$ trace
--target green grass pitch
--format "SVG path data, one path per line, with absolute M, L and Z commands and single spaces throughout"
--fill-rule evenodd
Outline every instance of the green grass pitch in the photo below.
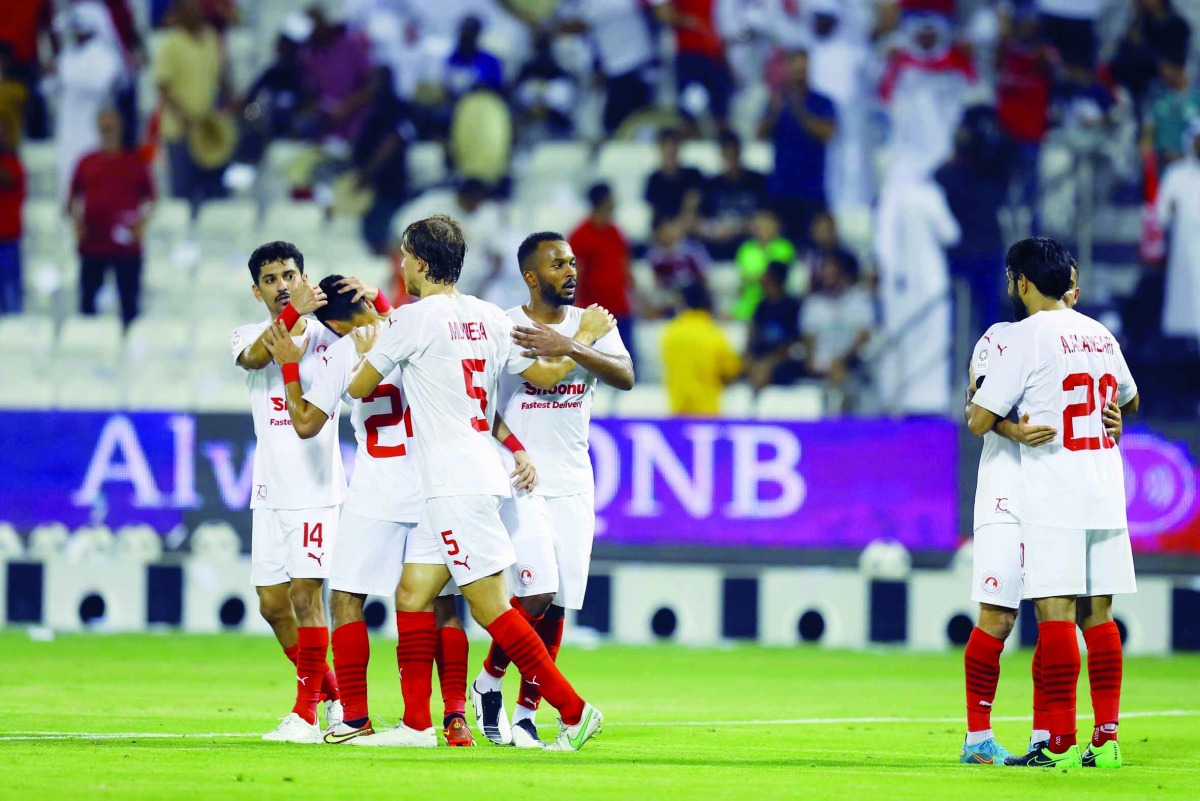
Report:
M 115 635 L 61 636 L 51 642 L 33 642 L 23 630 L 0 631 L 0 798 L 222 799 L 517 798 L 723 798 L 888 799 L 1200 799 L 1200 656 L 1127 659 L 1121 732 L 1126 764 L 1124 770 L 1056 772 L 963 766 L 957 762 L 964 726 L 961 651 L 925 655 L 885 649 L 859 653 L 749 646 L 699 650 L 676 647 L 564 649 L 560 663 L 582 693 L 606 713 L 605 732 L 577 754 L 533 753 L 485 745 L 472 750 L 400 751 L 263 743 L 257 737 L 291 709 L 292 672 L 272 639 L 251 636 Z M 997 735 L 1010 749 L 1022 749 L 1028 735 L 1029 651 L 1005 657 L 995 710 Z M 401 710 L 392 639 L 373 640 L 371 707 L 376 718 L 394 722 Z M 472 677 L 483 655 L 483 643 L 472 643 Z M 1086 679 L 1081 683 L 1080 712 L 1089 716 Z M 552 732 L 553 711 L 543 708 L 540 722 Z M 1081 720 L 1081 734 L 1091 730 L 1090 717 Z

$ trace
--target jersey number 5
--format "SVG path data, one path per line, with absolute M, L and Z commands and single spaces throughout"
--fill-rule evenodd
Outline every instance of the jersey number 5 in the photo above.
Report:
M 1110 374 L 1103 375 L 1099 380 L 1099 403 L 1097 403 L 1097 383 L 1089 373 L 1076 373 L 1065 377 L 1062 386 L 1065 393 L 1080 388 L 1086 388 L 1086 398 L 1085 402 L 1070 404 L 1063 410 L 1064 447 L 1071 451 L 1080 451 L 1110 449 L 1116 446 L 1116 442 L 1108 436 L 1101 421 L 1101 436 L 1081 437 L 1075 434 L 1075 423 L 1078 418 L 1090 417 L 1110 401 L 1115 399 L 1118 391 L 1116 378 Z
M 481 410 L 482 417 L 471 419 L 471 424 L 475 431 L 482 432 L 488 432 L 490 427 L 486 418 L 488 398 L 485 388 L 477 385 L 473 376 L 484 373 L 486 363 L 484 359 L 463 359 L 462 368 L 464 380 L 468 397 L 478 400 Z
M 377 413 L 365 419 L 362 423 L 367 433 L 366 444 L 366 452 L 374 458 L 380 459 L 406 455 L 406 445 L 402 443 L 397 445 L 387 446 L 379 444 L 379 433 L 381 429 L 404 423 L 407 436 L 411 438 L 413 434 L 410 409 L 403 409 L 400 387 L 390 384 L 381 384 L 361 400 L 364 404 L 387 398 L 390 402 L 390 411 Z

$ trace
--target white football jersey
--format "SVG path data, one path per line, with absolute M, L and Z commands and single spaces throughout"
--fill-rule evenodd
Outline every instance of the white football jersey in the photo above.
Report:
M 974 530 L 993 523 L 1017 523 L 1021 484 L 1021 455 L 1019 445 L 993 431 L 985 434 L 979 463 L 974 513 Z M 995 343 L 1000 333 L 1012 324 L 1007 322 L 992 325 L 975 345 L 972 358 L 972 365 L 977 387 L 987 377 Z
M 1001 332 L 992 349 L 987 380 L 974 397 L 975 404 L 1004 417 L 1018 404 L 1033 425 L 1050 425 L 1059 430 L 1054 442 L 1034 448 L 1021 445 L 1022 478 L 1021 523 L 1055 528 L 1116 529 L 1127 528 L 1123 465 L 1117 444 L 1105 434 L 1101 413 L 1106 402 L 1114 400 L 1123 407 L 1137 395 L 1137 389 L 1117 341 L 1103 325 L 1070 309 L 1039 312 Z
M 414 441 L 411 413 L 402 395 L 402 370 L 398 367 L 392 370 L 372 393 L 362 399 L 354 399 L 346 392 L 359 359 L 352 337 L 345 337 L 329 347 L 322 358 L 323 362 L 304 394 L 304 399 L 328 414 L 342 399 L 348 403 L 357 446 L 354 468 L 343 510 L 369 519 L 410 523 L 419 523 L 423 499 Z
M 501 376 L 500 409 L 504 420 L 524 445 L 538 472 L 537 494 L 549 496 L 573 495 L 594 490 L 594 478 L 588 450 L 589 423 L 597 377 L 577 366 L 553 389 L 542 389 L 511 374 Z M 629 355 L 616 328 L 594 343 L 595 350 L 614 356 Z M 550 327 L 568 337 L 573 337 L 578 330 L 584 309 L 567 306 L 565 320 Z M 534 323 L 520 305 L 506 312 L 516 326 L 533 327 Z
M 245 371 L 257 441 L 254 459 L 250 509 L 304 509 L 331 506 L 341 503 L 345 496 L 346 482 L 339 444 L 337 420 L 340 406 L 335 406 L 330 412 L 334 424 L 325 426 L 318 436 L 305 441 L 295 434 L 287 411 L 285 387 L 280 367 L 273 361 L 261 369 Z M 292 339 L 298 344 L 307 336 L 309 340 L 306 352 L 300 362 L 301 385 L 310 385 L 327 349 L 337 341 L 337 336 L 311 318 L 304 318 L 307 324 L 301 335 Z M 253 344 L 273 320 L 239 326 L 232 334 L 230 344 L 234 361 Z
M 404 389 L 411 409 L 425 498 L 465 495 L 508 496 L 512 489 L 492 433 L 501 371 L 521 373 L 535 362 L 520 355 L 521 349 L 511 341 L 512 323 L 500 308 L 469 295 L 434 295 L 395 310 L 366 358 L 379 373 L 386 376 L 398 365 L 404 368 Z

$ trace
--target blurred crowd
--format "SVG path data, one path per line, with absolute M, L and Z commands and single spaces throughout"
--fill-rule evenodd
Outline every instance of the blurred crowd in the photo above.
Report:
M 811 380 L 825 384 L 830 411 L 853 411 L 867 386 L 894 411 L 945 412 L 957 394 L 951 342 L 956 314 L 975 333 L 1007 314 L 1002 265 L 1007 243 L 1062 222 L 1044 218 L 1041 151 L 1051 141 L 1064 145 L 1110 195 L 1130 194 L 1146 209 L 1138 258 L 1152 267 L 1135 296 L 1137 316 L 1162 322 L 1127 334 L 1180 339 L 1193 354 L 1200 327 L 1200 89 L 1194 77 L 1192 27 L 1172 0 L 342 0 L 275 15 L 268 62 L 247 85 L 235 85 L 229 67 L 228 30 L 264 20 L 263 8 L 281 5 L 218 0 L 21 0 L 0 13 L 0 311 L 20 310 L 21 139 L 54 137 L 59 152 L 58 196 L 77 229 L 81 262 L 80 310 L 92 314 L 96 292 L 109 270 L 116 275 L 125 321 L 137 314 L 142 232 L 158 191 L 199 204 L 244 190 L 275 140 L 307 141 L 313 150 L 288 172 L 290 195 L 361 214 L 363 240 L 378 254 L 391 250 L 398 212 L 447 211 L 464 221 L 471 244 L 465 289 L 509 306 L 525 291 L 510 263 L 519 235 L 506 221 L 530 153 L 548 141 L 655 141 L 661 154 L 641 194 L 652 220 L 645 238 L 621 230 L 614 187 L 579 177 L 575 182 L 588 211 L 569 237 L 579 260 L 581 301 L 604 303 L 620 321 L 630 344 L 638 319 L 668 320 L 661 355 L 676 411 L 706 413 L 725 383 L 746 379 L 754 389 Z M 416 142 L 440 142 L 451 181 L 441 187 L 414 187 L 407 151 Z M 709 175 L 681 162 L 680 149 L 696 139 L 717 143 L 721 168 Z M 717 297 L 708 277 L 714 262 L 736 264 L 736 294 Z M 752 139 L 773 144 L 773 165 L 760 173 L 746 165 L 742 153 Z M 750 334 L 739 354 L 724 336 L 722 318 L 746 322 Z M 647 261 L 653 285 L 635 283 L 631 262 Z M 862 219 L 868 231 L 840 237 L 838 222 Z M 952 282 L 967 286 L 967 304 L 951 305 Z M 703 370 L 702 390 L 689 399 L 682 387 Z M 154 86 L 152 106 L 137 89 L 148 75 Z

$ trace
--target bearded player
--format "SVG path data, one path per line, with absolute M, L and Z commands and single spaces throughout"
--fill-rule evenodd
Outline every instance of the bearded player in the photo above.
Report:
M 346 487 L 336 427 L 331 425 L 320 437 L 302 441 L 295 436 L 285 405 L 285 379 L 299 376 L 311 381 L 326 350 L 337 340 L 334 334 L 305 316 L 326 303 L 324 293 L 309 286 L 305 275 L 303 254 L 292 244 L 277 241 L 262 245 L 251 254 L 248 264 L 254 296 L 268 308 L 269 319 L 239 327 L 231 335 L 231 354 L 246 374 L 257 441 L 253 466 L 251 579 L 257 590 L 261 613 L 296 669 L 297 691 L 293 710 L 274 731 L 263 736 L 268 740 L 309 743 L 322 741 L 315 710 L 322 697 L 326 699 L 326 725 L 334 725 L 342 719 L 336 679 L 327 664 L 328 634 L 322 602 L 323 581 L 327 578 L 337 530 L 339 510 Z M 265 346 L 274 325 L 296 344 L 302 356 L 284 372 Z M 335 417 L 340 409 L 336 406 L 328 412 Z
M 1069 288 L 1074 260 L 1061 243 L 1041 237 L 1016 242 L 1006 256 L 1009 290 L 1019 321 L 1000 333 L 986 383 L 977 391 L 968 410 L 968 426 L 981 437 L 1018 406 L 1036 425 L 1062 428 L 1044 447 L 1021 446 L 1022 493 L 1020 515 L 1023 596 L 1034 600 L 1039 622 L 1039 655 L 1048 739 L 1021 757 L 1008 757 L 1004 764 L 1034 767 L 1120 767 L 1122 761 L 1117 739 L 1122 662 L 1120 638 L 1111 613 L 1112 595 L 1137 592 L 1125 504 L 1124 471 L 1118 445 L 1106 430 L 1100 410 L 1114 400 L 1126 415 L 1138 410 L 1139 394 L 1117 341 L 1103 325 L 1070 309 L 1062 298 Z M 1076 741 L 1076 690 L 1081 662 L 1075 628 L 1079 621 L 1086 641 L 1095 725 L 1090 743 L 1082 756 Z
M 425 525 L 411 537 L 397 600 L 398 655 L 405 706 L 404 718 L 395 729 L 354 740 L 357 745 L 428 747 L 436 745 L 429 712 L 435 643 L 434 598 L 451 577 L 460 587 L 475 618 L 529 676 L 538 675 L 545 696 L 560 712 L 560 728 L 554 744 L 558 750 L 578 750 L 602 728 L 603 715 L 580 697 L 559 670 L 529 623 L 508 602 L 503 572 L 515 562 L 513 547 L 499 513 L 501 498 L 512 495 L 503 462 L 492 440 L 500 372 L 519 373 L 536 387 L 554 387 L 576 366 L 569 359 L 556 363 L 520 356 L 521 348 L 512 341 L 512 323 L 499 307 L 457 292 L 466 246 L 459 224 L 442 214 L 412 223 L 401 238 L 402 266 L 408 291 L 421 300 L 397 310 L 349 384 L 350 396 L 364 398 L 398 365 L 403 367 L 405 388 L 412 409 L 425 498 Z M 602 310 L 589 310 L 579 332 L 593 342 L 613 327 L 612 317 Z M 511 434 L 507 443 L 511 451 L 524 450 Z
M 1058 431 L 1053 426 L 1032 426 L 1028 413 L 1018 420 L 1012 412 L 985 436 L 978 471 L 974 518 L 972 599 L 980 604 L 979 617 L 964 653 L 968 730 L 959 760 L 967 764 L 1001 765 L 1011 754 L 994 740 L 990 718 L 1000 671 L 1000 654 L 1014 626 L 1022 596 L 1020 553 L 1020 529 L 1018 521 L 1020 488 L 1020 444 L 1036 448 L 1052 442 Z M 999 323 L 990 327 L 976 344 L 969 369 L 968 404 L 985 380 L 995 341 L 1012 323 Z M 1030 751 L 1047 739 L 1044 695 L 1041 683 L 1039 651 L 1035 650 L 1033 661 L 1033 728 L 1029 747 Z M 1122 423 L 1119 407 L 1111 401 L 1104 409 L 1104 423 L 1109 436 L 1119 443 Z M 1072 269 L 1071 287 L 1063 297 L 1064 305 L 1073 309 L 1079 298 L 1077 267 Z
M 530 623 L 554 660 L 560 648 L 566 609 L 581 610 L 588 578 L 595 526 L 594 477 L 589 457 L 588 430 L 596 381 L 627 391 L 634 385 L 633 364 L 616 328 L 588 347 L 573 340 L 585 310 L 574 306 L 577 276 L 575 255 L 560 233 L 542 232 L 529 235 L 518 248 L 517 261 L 530 295 L 528 303 L 506 311 L 528 356 L 570 357 L 578 366 L 552 388 L 544 390 L 509 374 L 500 378 L 500 406 L 505 421 L 524 445 L 540 472 L 536 493 L 516 492 L 502 503 L 501 512 L 517 555 L 509 580 L 516 593 L 510 605 Z M 501 692 L 501 681 L 511 661 L 501 646 L 493 642 L 482 670 L 472 685 L 472 698 L 481 732 L 494 743 L 529 748 L 545 748 L 536 729 L 535 715 L 542 696 L 536 675 L 522 681 L 510 729 Z

